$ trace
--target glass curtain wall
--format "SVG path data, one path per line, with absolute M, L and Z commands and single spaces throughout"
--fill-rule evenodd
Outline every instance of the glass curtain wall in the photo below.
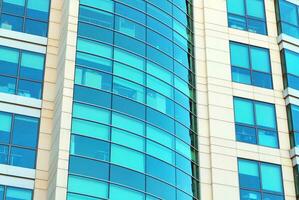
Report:
M 191 200 L 199 198 L 198 185 L 199 176 L 198 163 L 195 84 L 193 34 L 192 2 L 183 0 L 120 1 L 104 0 L 100 1 L 88 0 L 80 0 L 75 77 L 73 111 L 68 186 L 68 200 L 124 199 L 148 199 Z

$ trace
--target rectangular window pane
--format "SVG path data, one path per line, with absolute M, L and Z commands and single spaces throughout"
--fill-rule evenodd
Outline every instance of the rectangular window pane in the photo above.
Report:
M 128 199 L 140 200 L 144 200 L 145 198 L 144 194 L 139 192 L 122 187 L 114 185 L 111 185 L 110 188 L 110 199 L 113 200 L 118 200 L 123 198 L 124 197 Z
M 27 12 L 26 14 L 32 18 L 41 20 L 46 21 L 48 20 L 48 16 L 49 8 L 50 1 L 48 0 L 37 0 L 39 1 L 32 0 L 28 0 L 27 5 Z
M 256 122 L 258 126 L 266 127 L 276 129 L 276 115 L 275 108 L 273 105 L 264 103 L 256 102 L 255 104 L 255 108 Z
M 17 76 L 17 71 L 19 60 L 19 51 L 15 49 L 0 47 L 0 73 L 3 74 L 8 75 Z
M 42 81 L 43 77 L 44 63 L 44 56 L 41 54 L 34 53 L 30 52 L 23 52 L 22 55 L 20 77 L 38 81 Z
M 14 166 L 16 166 L 28 168 L 35 168 L 36 155 L 36 151 L 35 150 L 31 150 L 14 147 L 12 149 L 11 147 L 10 160 L 10 164 Z
M 147 147 L 146 149 L 148 154 L 158 158 L 162 160 L 171 164 L 174 164 L 174 152 L 167 148 L 157 143 L 147 140 Z
M 273 192 L 283 193 L 282 182 L 282 177 L 281 170 L 279 166 L 270 164 L 262 163 L 261 166 L 261 173 L 262 189 L 266 191 Z
M 234 104 L 235 120 L 236 122 L 243 123 L 251 125 L 254 125 L 254 116 L 253 103 L 250 101 L 237 98 L 234 98 Z M 244 113 L 247 113 L 245 116 Z
M 109 124 L 110 120 L 110 112 L 104 109 L 102 109 L 95 107 L 77 103 L 74 103 L 73 108 L 73 116 L 76 117 L 93 121 L 101 123 L 104 123 Z
M 233 0 L 228 0 L 227 3 L 228 12 L 234 14 L 241 15 L 245 16 L 245 8 L 244 1 L 242 0 L 237 0 L 239 1 Z
M 9 143 L 11 128 L 12 122 L 12 118 L 11 114 L 6 113 L 2 112 L 0 112 L 0 123 L 1 121 L 0 128 L 0 143 L 4 143 L 8 144 Z
M 258 18 L 264 19 L 265 18 L 264 1 L 262 0 L 246 0 L 246 7 L 247 15 Z
M 111 46 L 110 46 L 100 43 L 88 40 L 80 38 L 78 38 L 77 45 L 77 50 L 82 51 L 84 52 L 93 54 L 99 56 L 110 58 L 112 58 L 112 50 Z
M 80 3 L 81 4 L 87 5 L 88 6 L 93 7 L 107 11 L 112 12 L 113 12 L 114 8 L 114 2 L 110 0 L 103 0 L 99 1 L 89 0 L 81 0 Z
M 252 69 L 255 70 L 259 71 L 266 72 L 270 73 L 270 60 L 269 51 L 265 49 L 253 47 L 250 48 L 251 61 Z
M 239 159 L 238 162 L 239 179 L 240 183 L 240 187 L 244 188 L 253 189 L 260 189 L 260 185 L 259 168 L 258 163 L 253 161 Z
M 32 200 L 32 192 L 31 190 L 23 189 L 19 188 L 7 187 L 6 198 L 8 200 Z
M 249 53 L 248 46 L 235 43 L 230 43 L 230 49 L 231 61 L 231 65 L 235 67 L 240 67 L 249 69 L 250 68 L 249 61 Z
M 112 116 L 112 125 L 116 127 L 118 127 L 137 134 L 140 135 L 144 135 L 145 130 L 144 123 L 145 122 L 140 121 L 130 117 L 116 113 L 114 112 Z
M 141 137 L 119 129 L 113 128 L 112 130 L 111 137 L 111 141 L 118 144 L 129 147 L 130 148 L 135 149 L 140 151 L 144 151 L 145 149 L 145 139 Z

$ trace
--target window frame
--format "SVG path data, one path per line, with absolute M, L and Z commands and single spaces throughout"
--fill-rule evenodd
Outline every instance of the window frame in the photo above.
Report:
M 31 199 L 29 200 L 33 200 L 34 196 L 34 192 L 33 189 L 22 188 L 20 187 L 10 186 L 4 185 L 0 185 L 1 188 L 2 186 L 3 190 L 3 197 L 0 196 L 0 199 L 6 200 L 6 196 L 8 188 L 9 189 L 17 189 L 26 191 L 30 191 L 31 193 Z

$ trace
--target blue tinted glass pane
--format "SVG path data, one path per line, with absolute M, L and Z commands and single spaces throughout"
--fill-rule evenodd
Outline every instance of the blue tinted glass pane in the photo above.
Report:
M 87 68 L 76 67 L 75 79 L 75 83 L 77 84 L 86 86 L 94 88 L 99 89 L 110 91 L 112 86 L 112 76 L 108 74 L 93 70 L 85 69 Z
M 298 64 L 299 62 L 299 54 L 296 53 L 288 50 L 285 50 L 285 57 L 286 67 L 287 73 L 289 73 L 294 75 L 299 76 Z
M 72 122 L 72 133 L 74 133 L 82 135 L 99 139 L 108 140 L 109 138 L 110 133 L 110 129 L 108 126 L 96 123 L 78 119 L 73 119 Z
M 263 130 L 258 130 L 258 132 L 259 144 L 265 146 L 276 148 L 278 147 L 278 139 L 277 132 L 273 131 Z
M 74 135 L 72 135 L 71 140 L 71 144 L 70 153 L 73 155 L 78 155 L 93 158 L 99 160 L 109 161 L 109 143 L 99 140 L 85 137 Z
M 176 139 L 176 151 L 181 154 L 190 159 L 191 161 L 192 157 L 191 147 L 185 143 L 178 139 Z
M 251 124 L 249 125 L 254 125 L 254 115 L 253 104 L 251 101 L 243 100 L 245 99 L 234 98 L 234 105 L 235 121 L 240 123 Z M 245 116 L 244 113 L 247 113 Z
M 169 98 L 173 99 L 174 94 L 172 93 L 174 92 L 172 87 L 164 82 L 160 80 L 149 75 L 147 75 L 147 86 L 152 89 L 164 95 Z
M 34 53 L 30 52 L 23 52 L 22 55 L 20 73 L 20 77 L 24 78 L 38 81 L 42 81 L 43 77 L 44 63 L 44 56 L 41 54 Z
M 2 14 L 1 17 L 1 28 L 9 30 L 17 31 L 22 32 L 23 30 L 23 18 L 19 17 L 17 17 L 9 15 Z
M 160 9 L 156 7 L 149 4 L 147 4 L 147 14 L 148 14 L 153 17 L 156 18 L 163 23 L 168 25 L 171 24 L 172 24 L 172 20 L 171 16 L 162 11 L 160 7 Z M 160 2 L 159 0 L 158 2 Z
M 169 71 L 160 66 L 148 61 L 147 62 L 147 72 L 154 76 L 156 76 L 162 80 L 163 80 L 168 83 L 171 84 L 173 84 L 173 74 Z
M 245 160 L 238 160 L 238 169 L 239 175 L 240 187 L 248 188 L 253 189 L 259 189 L 260 187 L 259 168 L 258 163 L 253 161 Z
M 15 94 L 16 84 L 16 80 L 15 78 L 11 78 L 2 76 L 0 76 L 0 92 L 8 93 L 13 94 Z
M 272 128 L 275 129 L 276 129 L 276 114 L 274 105 L 270 104 L 263 103 L 257 102 L 256 101 L 255 106 L 256 124 L 259 126 Z
M 174 164 L 174 162 L 175 156 L 173 151 L 157 143 L 153 142 L 149 140 L 147 140 L 147 146 L 146 150 L 148 154 L 158 158 L 168 163 L 173 164 Z
M 145 56 L 145 45 L 144 43 L 130 37 L 123 35 L 124 34 L 115 33 L 114 41 L 115 45 L 122 48 L 132 52 L 136 54 L 138 54 L 142 56 Z
M 113 43 L 113 32 L 110 30 L 96 26 L 84 23 L 80 23 L 79 21 L 78 30 L 78 35 L 83 37 L 99 41 L 102 41 L 108 43 Z
M 237 0 L 239 1 L 233 0 L 228 0 L 227 3 L 227 8 L 229 13 L 241 15 L 245 16 L 245 8 L 244 1 L 242 0 Z
M 70 160 L 69 171 L 70 173 L 85 176 L 100 179 L 108 180 L 109 176 L 109 165 L 106 163 L 88 159 L 74 156 L 70 156 Z
M 234 43 L 230 43 L 230 49 L 231 61 L 231 65 L 235 67 L 240 67 L 249 69 L 250 68 L 249 63 L 249 53 L 248 46 L 240 44 Z
M 269 51 L 265 49 L 253 47 L 250 47 L 251 63 L 252 69 L 255 70 L 259 71 L 266 72 L 270 73 L 270 60 Z
M 145 11 L 145 7 L 146 3 L 144 1 L 136 0 L 115 0 L 117 1 L 125 3 L 125 4 L 140 10 Z
M 281 27 L 282 31 L 281 32 L 294 37 L 297 38 L 299 37 L 299 28 L 297 26 L 291 25 L 290 24 L 281 22 Z
M 67 196 L 67 200 L 98 200 L 98 198 L 88 197 L 85 195 L 74 194 L 68 193 Z
M 25 14 L 24 13 L 25 0 L 3 0 L 3 8 L 2 8 L 4 12 L 6 12 L 14 14 L 21 16 Z
M 110 28 L 113 28 L 114 24 L 113 22 L 114 20 L 114 15 L 110 13 L 95 9 L 83 6 L 80 6 L 80 11 L 79 9 L 80 14 L 79 19 L 81 21 L 89 22 L 94 24 Z
M 148 177 L 147 178 L 146 182 L 146 186 L 147 192 L 148 192 L 154 195 L 163 199 L 171 200 L 176 199 L 175 194 L 175 189 L 167 184 L 152 178 Z
M 236 130 L 236 135 L 237 141 L 245 142 L 248 143 L 257 144 L 256 128 L 252 128 L 244 126 L 237 125 L 235 126 Z
M 247 28 L 246 24 L 246 20 L 245 17 L 241 17 L 236 15 L 228 14 L 228 21 L 229 27 L 242 30 L 246 30 Z
M 174 132 L 174 120 L 171 118 L 161 113 L 150 108 L 147 108 L 147 121 L 159 127 L 170 132 Z
M 18 95 L 28 97 L 39 99 L 41 99 L 42 93 L 42 84 L 40 83 L 30 81 L 20 80 L 19 79 L 18 91 Z
M 287 2 L 289 1 L 280 0 L 279 3 L 280 13 L 284 13 L 280 15 L 281 22 L 282 21 L 295 25 L 296 27 L 298 24 L 297 6 L 294 4 Z
M 17 188 L 8 187 L 7 189 L 6 196 L 6 200 L 32 200 L 32 191 L 30 190 L 25 189 Z
M 123 63 L 136 68 L 139 69 L 144 70 L 145 66 L 145 59 L 141 57 L 134 54 L 130 53 L 126 51 L 121 50 L 117 48 L 115 48 L 114 51 L 114 58 L 115 60 Z
M 77 103 L 74 103 L 73 108 L 73 116 L 76 117 L 93 121 L 101 123 L 106 123 L 107 125 L 110 121 L 110 112 L 104 109 L 102 109 L 95 107 Z
M 121 95 L 132 99 L 139 102 L 144 103 L 145 99 L 145 88 L 132 82 L 120 78 L 114 77 L 113 80 L 113 92 L 119 95 Z
M 157 50 L 149 46 L 147 46 L 147 57 L 151 60 L 157 63 L 158 63 L 165 68 L 170 70 L 173 71 L 173 60 L 172 58 L 166 55 L 160 51 Z
M 176 183 L 177 187 L 190 195 L 193 195 L 192 188 L 193 181 L 191 176 L 188 175 L 179 170 L 176 170 Z
M 144 151 L 145 149 L 145 140 L 144 138 L 133 134 L 119 129 L 113 128 L 112 130 L 111 137 L 111 141 L 117 144 L 118 144 L 129 147 L 130 148 L 135 149 L 140 151 Z
M 27 33 L 36 35 L 46 37 L 47 35 L 48 23 L 46 22 L 41 22 L 33 20 L 27 19 L 26 18 L 25 25 L 25 32 Z
M 3 164 L 7 164 L 8 162 L 8 146 L 0 145 L 0 163 Z
M 299 131 L 299 106 L 295 106 L 293 105 L 291 106 L 292 116 L 292 122 L 293 130 L 298 131 Z
M 75 85 L 74 92 L 74 99 L 75 101 L 87 103 L 99 106 L 107 107 L 110 108 L 111 106 L 111 94 L 106 92 L 101 91 L 90 88 Z
M 262 163 L 261 166 L 261 175 L 262 189 L 266 191 L 282 193 L 283 192 L 282 179 L 281 169 L 279 166 L 270 164 Z
M 115 8 L 115 13 L 116 13 L 130 19 L 134 21 L 136 21 L 142 24 L 145 24 L 145 15 L 143 13 L 129 7 L 122 4 L 116 3 Z
M 27 4 L 27 8 L 26 12 L 27 16 L 31 17 L 32 18 L 41 20 L 46 21 L 48 20 L 48 16 L 49 6 L 50 1 L 48 0 L 41 0 L 37 1 L 33 0 L 28 0 Z
M 111 181 L 112 182 L 127 186 L 144 191 L 145 189 L 145 175 L 141 173 L 136 172 L 122 167 L 114 166 L 116 165 L 111 165 L 110 179 Z
M 171 57 L 173 54 L 173 46 L 172 42 L 159 34 L 152 31 L 148 29 L 147 30 L 147 42 L 151 45 L 165 53 L 169 54 Z
M 3 200 L 4 198 L 4 187 L 2 186 L 0 186 L 0 200 Z
M 152 4 L 157 6 L 159 8 L 165 12 L 169 13 L 170 15 L 172 12 L 172 6 L 170 2 L 166 1 L 155 0 L 151 0 L 151 2 Z
M 78 50 L 81 51 L 88 53 L 92 53 L 92 54 L 104 57 L 111 58 L 112 56 L 112 50 L 111 46 L 110 46 L 100 43 L 88 40 L 80 38 L 78 38 L 77 47 Z
M 115 29 L 120 32 L 124 34 L 128 35 L 137 39 L 144 40 L 145 40 L 145 27 L 138 24 L 134 22 L 129 20 L 122 17 L 115 16 Z M 140 2 L 142 2 L 141 0 Z
M 183 169 L 182 170 L 190 175 L 192 175 L 193 174 L 194 176 L 193 172 L 192 165 L 188 159 L 184 157 L 179 154 L 176 154 L 176 165 L 179 169 Z
M 113 72 L 114 74 L 126 79 L 128 79 L 132 81 L 140 84 L 144 84 L 145 82 L 145 74 L 141 71 L 128 66 L 117 62 L 114 62 L 114 70 Z
M 148 138 L 154 141 L 162 144 L 168 147 L 173 149 L 174 147 L 174 136 L 168 133 L 167 132 L 155 127 L 148 125 L 147 126 L 146 132 L 147 134 L 147 138 Z
M 152 90 L 147 89 L 147 105 L 153 108 L 158 110 L 163 113 L 167 114 L 171 116 L 174 116 L 174 102 L 162 95 Z
M 124 198 L 124 197 L 128 199 L 137 200 L 143 200 L 145 199 L 144 194 L 133 190 L 131 190 L 127 188 L 114 185 L 111 185 L 110 188 L 110 200 L 119 200 Z
M 291 88 L 293 88 L 297 90 L 299 90 L 299 77 L 297 76 L 295 76 L 288 74 L 287 79 L 288 83 L 287 81 L 287 86 Z
M 260 192 L 251 191 L 245 190 L 240 190 L 240 200 L 261 200 L 261 196 Z
M 164 36 L 171 40 L 173 36 L 174 33 L 173 33 L 172 29 L 167 26 L 163 24 L 157 20 L 149 16 L 147 16 L 147 26 L 152 29 L 160 33 Z
M 263 199 L 261 200 L 284 200 L 284 197 L 283 196 L 268 194 L 263 194 Z
M 192 123 L 192 117 L 193 117 L 191 113 L 190 115 L 190 112 L 181 106 L 177 104 L 175 104 L 175 119 L 187 127 L 190 127 Z
M 271 74 L 268 74 L 260 72 L 254 72 L 253 70 L 252 75 L 252 79 L 253 85 L 260 87 L 271 89 L 273 88 L 272 83 L 272 78 Z
M 111 72 L 112 70 L 112 61 L 104 58 L 95 56 L 88 54 L 80 52 L 77 52 L 76 63 L 78 65 L 86 66 L 87 67 L 100 70 L 102 71 Z
M 144 172 L 145 170 L 145 161 L 144 154 L 138 152 L 127 148 L 116 145 L 112 145 L 111 148 L 111 162 L 125 167 L 130 168 L 137 171 Z
M 39 127 L 39 120 L 36 118 L 29 117 L 25 116 L 16 115 L 14 121 L 13 135 L 12 139 L 12 143 L 16 145 L 34 148 L 36 148 L 37 144 L 38 131 Z
M 2 74 L 15 76 L 17 75 L 17 71 L 19 60 L 19 51 L 15 49 L 0 47 L 0 73 Z
M 16 166 L 28 168 L 35 168 L 36 152 L 37 151 L 25 149 L 13 147 L 11 149 L 10 162 L 10 164 Z
M 263 19 L 265 18 L 265 14 L 264 1 L 262 0 L 246 0 L 246 7 L 247 15 L 254 17 Z
M 248 31 L 255 33 L 262 34 L 264 34 L 264 36 L 267 32 L 266 25 L 267 24 L 263 21 L 256 20 L 250 19 L 247 20 L 248 26 Z
M 11 129 L 12 121 L 12 115 L 8 113 L 0 112 L 0 123 L 1 121 L 0 128 L 0 143 L 9 143 Z
M 113 113 L 112 120 L 112 124 L 113 126 L 118 127 L 125 130 L 135 133 L 139 135 L 144 135 L 145 130 L 144 123 L 144 122 L 138 120 L 127 116 L 126 115 L 122 115 L 117 113 Z
M 150 156 L 147 156 L 147 162 L 146 169 L 148 174 L 152 176 L 165 181 L 171 184 L 175 185 L 175 168 L 172 166 L 166 163 L 161 160 L 156 159 Z
M 80 3 L 81 4 L 87 5 L 88 6 L 93 7 L 107 11 L 113 12 L 114 8 L 114 2 L 110 0 L 103 0 L 99 1 L 89 0 L 81 0 Z
M 80 193 L 78 194 L 83 194 L 95 197 L 103 198 L 107 198 L 108 196 L 108 187 L 107 183 L 91 179 L 81 177 L 73 176 L 69 176 L 68 185 L 68 191 L 73 192 Z
M 250 70 L 241 68 L 239 67 L 232 67 L 232 80 L 235 82 L 247 84 L 251 84 L 251 81 Z

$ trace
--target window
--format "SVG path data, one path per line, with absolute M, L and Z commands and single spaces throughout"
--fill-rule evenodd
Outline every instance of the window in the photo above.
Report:
M 242 30 L 246 30 L 252 32 L 265 35 L 267 34 L 266 21 L 264 2 L 264 0 L 228 0 L 227 2 L 228 18 L 228 23 L 229 27 L 238 29 Z
M 0 184 L 0 199 L 3 200 L 32 200 L 33 198 L 33 191 L 28 189 L 19 188 L 6 186 L 1 186 Z
M 292 134 L 291 141 L 292 147 L 299 146 L 299 106 L 290 104 L 287 108 L 288 116 L 289 125 L 290 133 Z
M 1 20 L 1 28 L 15 31 L 22 32 L 45 37 L 47 36 L 48 28 L 48 24 L 49 10 L 50 0 L 40 0 L 37 2 L 34 0 L 3 0 L 2 5 L 0 20 Z
M 29 168 L 35 168 L 36 152 L 38 136 L 39 126 L 39 120 L 36 118 L 20 115 L 8 113 L 0 112 L 0 122 L 1 120 L 0 129 L 0 142 L 1 154 L 0 163 L 5 164 L 22 167 Z
M 242 159 L 238 159 L 238 171 L 239 175 L 240 195 L 241 200 L 256 199 L 256 200 L 267 199 L 283 200 L 284 199 L 283 195 L 284 191 L 283 192 L 282 178 L 281 167 L 277 165 L 266 163 Z
M 156 196 L 163 199 L 176 199 L 176 192 L 175 188 L 163 182 L 159 181 L 156 179 L 149 177 L 147 177 L 146 182 L 146 186 L 147 192 Z
M 286 49 L 285 49 L 283 50 L 282 51 L 282 61 L 284 73 L 284 83 L 285 88 L 289 87 L 294 89 L 299 90 L 299 70 L 298 66 L 299 58 L 299 53 L 294 52 Z
M 140 200 L 145 200 L 144 194 L 136 191 L 135 190 L 131 190 L 127 188 L 119 186 L 113 185 L 113 183 L 110 187 L 110 200 L 118 200 L 124 198 L 124 197 L 129 199 Z
M 271 104 L 234 97 L 234 102 L 235 125 L 237 141 L 260 145 L 269 147 L 278 148 L 278 142 L 277 131 L 276 118 L 275 105 Z M 244 113 L 248 113 L 245 116 Z
M 0 92 L 19 95 L 32 98 L 41 99 L 42 93 L 42 86 L 44 71 L 44 65 L 45 59 L 44 55 L 37 53 L 22 50 L 0 46 Z
M 269 50 L 262 48 L 242 44 L 233 42 L 230 42 L 230 54 L 231 58 L 232 76 L 233 81 L 236 82 L 245 84 L 252 85 L 269 89 L 273 89 L 272 82 L 271 68 Z
M 291 1 L 283 0 L 278 0 L 277 3 L 277 5 L 279 9 L 279 14 L 277 11 L 277 18 L 279 30 L 280 33 L 284 33 L 298 39 L 299 37 L 299 25 L 298 12 L 299 6 L 290 2 Z

